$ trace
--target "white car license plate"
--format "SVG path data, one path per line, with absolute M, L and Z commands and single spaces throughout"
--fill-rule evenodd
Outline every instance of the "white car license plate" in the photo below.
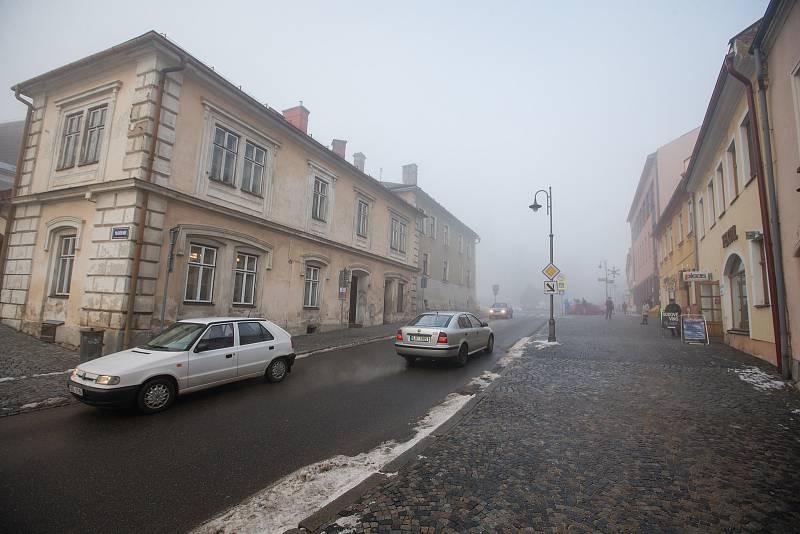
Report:
M 83 396 L 83 392 L 84 393 L 82 388 L 71 385 L 69 385 L 69 391 L 79 396 Z
M 429 342 L 431 338 L 431 336 L 410 335 L 409 336 L 410 341 L 416 341 Z

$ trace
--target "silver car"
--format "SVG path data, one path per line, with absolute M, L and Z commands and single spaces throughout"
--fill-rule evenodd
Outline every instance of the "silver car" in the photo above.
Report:
M 493 352 L 494 338 L 492 330 L 487 323 L 480 320 L 474 315 L 468 312 L 455 311 L 441 312 L 422 313 L 408 324 L 397 331 L 395 339 L 395 346 L 397 354 L 405 358 L 408 364 L 413 365 L 417 358 L 453 358 L 459 366 L 464 366 L 467 362 L 469 355 L 483 351 L 487 354 Z

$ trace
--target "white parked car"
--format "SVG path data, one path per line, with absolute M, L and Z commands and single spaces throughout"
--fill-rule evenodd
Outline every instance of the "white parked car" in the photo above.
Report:
M 100 407 L 122 407 L 136 405 L 142 412 L 153 413 L 167 409 L 178 395 L 252 377 L 263 376 L 271 382 L 280 382 L 291 369 L 295 359 L 291 336 L 283 329 L 265 319 L 214 318 L 180 320 L 145 345 L 105 356 L 78 365 L 69 378 L 68 389 L 75 398 L 87 404 Z

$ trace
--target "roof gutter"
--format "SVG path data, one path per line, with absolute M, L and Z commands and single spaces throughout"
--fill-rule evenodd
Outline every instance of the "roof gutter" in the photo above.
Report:
M 130 333 L 132 329 L 141 259 L 150 193 L 149 189 L 145 188 L 143 192 L 141 202 L 137 204 L 137 218 L 138 222 L 128 295 L 126 307 L 126 314 L 122 345 L 124 350 L 130 347 Z M 163 99 L 167 75 L 170 73 L 184 70 L 187 65 L 186 58 L 182 56 L 180 64 L 176 66 L 163 68 L 159 72 L 158 94 L 154 112 L 153 125 L 151 136 L 145 180 L 146 184 L 152 182 L 153 170 L 155 161 Z
M 791 378 L 791 360 L 789 348 L 786 300 L 786 291 L 783 267 L 783 259 L 779 215 L 776 194 L 771 142 L 769 118 L 766 95 L 767 82 L 762 63 L 762 50 L 758 47 L 754 47 L 753 51 L 758 85 L 759 104 L 762 111 L 760 124 L 764 141 L 764 151 L 766 155 L 766 174 L 770 213 L 770 230 L 772 235 L 778 236 L 774 246 L 775 270 L 778 315 L 780 328 L 780 356 L 782 367 L 782 376 L 786 379 Z
M 776 281 L 775 259 L 773 253 L 772 236 L 769 211 L 767 203 L 767 188 L 764 173 L 764 166 L 761 147 L 760 136 L 756 134 L 753 138 L 754 146 L 750 148 L 751 156 L 751 173 L 755 171 L 758 186 L 760 209 L 766 261 L 770 301 L 776 350 L 776 362 L 778 370 L 784 374 L 781 350 L 781 330 L 779 314 L 779 300 Z M 727 72 L 745 86 L 748 103 L 749 113 L 753 126 L 757 123 L 757 113 L 753 88 L 751 80 L 734 68 L 733 61 L 733 54 L 728 54 L 725 59 L 724 65 Z
M 14 87 L 15 98 L 27 107 L 26 117 L 15 171 L 15 177 L 12 186 L 11 195 L 9 199 L 10 207 L 7 224 L 6 239 L 3 240 L 2 247 L 0 251 L 0 289 L 2 289 L 4 281 L 4 276 L 7 253 L 10 245 L 10 238 L 12 231 L 15 218 L 16 206 L 11 201 L 17 196 L 23 168 L 24 157 L 27 147 L 27 140 L 30 130 L 33 114 L 33 104 L 20 96 L 20 89 L 18 85 Z

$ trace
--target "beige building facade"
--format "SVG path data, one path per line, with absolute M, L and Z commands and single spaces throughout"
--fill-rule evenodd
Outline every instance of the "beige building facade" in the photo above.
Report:
M 769 290 L 758 180 L 756 125 L 750 112 L 744 84 L 732 76 L 723 64 L 709 105 L 687 175 L 687 189 L 693 198 L 698 244 L 698 270 L 710 273 L 713 291 L 712 297 L 720 303 L 719 313 L 704 310 L 710 331 L 720 329 L 727 344 L 777 365 L 772 307 Z M 732 39 L 729 55 L 733 68 L 754 82 L 754 61 L 747 51 L 758 25 L 754 25 Z
M 43 324 L 55 327 L 55 341 L 77 346 L 82 329 L 104 330 L 104 353 L 145 340 L 164 323 L 195 316 L 265 316 L 294 333 L 395 322 L 416 312 L 420 211 L 367 174 L 345 160 L 342 141 L 330 151 L 307 134 L 308 110 L 300 105 L 281 114 L 250 97 L 159 34 L 152 32 L 17 85 L 20 92 L 31 100 L 31 118 L 8 243 L 0 304 L 2 322 L 38 336 Z
M 403 166 L 402 183 L 384 182 L 385 186 L 396 193 L 421 211 L 422 217 L 418 228 L 419 238 L 419 256 L 420 276 L 417 294 L 418 304 L 421 310 L 450 310 L 454 309 L 477 310 L 477 304 L 475 288 L 476 270 L 475 252 L 480 236 L 417 185 L 418 173 L 416 163 Z

